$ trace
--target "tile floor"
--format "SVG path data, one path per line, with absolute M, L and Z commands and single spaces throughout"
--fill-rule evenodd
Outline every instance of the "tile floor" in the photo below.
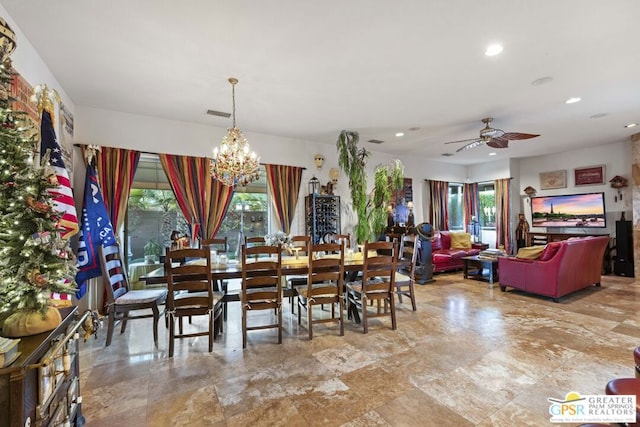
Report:
M 563 398 L 570 390 L 586 394 L 602 394 L 608 379 L 634 376 L 632 349 L 640 344 L 640 287 L 627 277 L 603 276 L 602 288 L 592 287 L 564 298 L 559 303 L 514 291 L 500 292 L 499 287 L 473 280 L 464 280 L 460 272 L 437 275 L 435 283 L 417 287 L 418 312 L 412 312 L 408 301 L 398 305 L 398 329 L 392 332 L 389 319 L 372 319 L 369 334 L 364 335 L 360 326 L 346 321 L 344 337 L 338 336 L 336 324 L 314 325 L 314 340 L 309 342 L 304 317 L 301 328 L 285 302 L 283 344 L 277 345 L 275 330 L 250 332 L 247 350 L 242 350 L 240 306 L 232 302 L 224 334 L 215 341 L 213 353 L 208 353 L 206 337 L 177 340 L 175 356 L 167 359 L 167 331 L 161 323 L 159 348 L 153 348 L 150 319 L 131 321 L 125 334 L 115 333 L 112 346 L 104 348 L 106 329 L 99 330 L 99 337 L 81 345 L 81 379 L 84 413 L 88 426 L 371 426 L 550 426 L 547 397 Z M 204 321 L 195 319 L 192 328 L 202 328 Z

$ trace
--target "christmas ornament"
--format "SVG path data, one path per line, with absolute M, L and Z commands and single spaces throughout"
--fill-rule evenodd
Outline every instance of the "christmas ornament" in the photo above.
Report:
M 30 271 L 26 276 L 27 281 L 32 284 L 39 287 L 45 287 L 48 283 L 47 277 L 44 275 L 40 273 L 39 269 L 35 268 Z
M 48 214 L 51 210 L 51 206 L 45 202 L 35 200 L 35 198 L 31 196 L 28 196 L 25 200 L 26 203 L 29 208 L 35 212 L 43 214 Z

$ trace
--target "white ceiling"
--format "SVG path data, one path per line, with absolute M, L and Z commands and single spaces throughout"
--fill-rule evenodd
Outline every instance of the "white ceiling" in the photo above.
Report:
M 238 0 L 106 0 L 0 0 L 77 106 L 88 106 L 230 128 L 231 119 L 205 115 L 207 109 L 231 112 L 231 88 L 227 77 L 236 77 L 237 126 L 243 130 L 334 144 L 341 129 L 358 130 L 362 141 L 381 139 L 384 145 L 365 144 L 369 149 L 407 156 L 413 155 L 459 164 L 471 164 L 508 157 L 528 157 L 629 140 L 640 128 L 624 128 L 629 122 L 640 122 L 640 0 L 562 0 L 395 0 L 284 0 L 262 1 Z M 539 138 L 511 142 L 508 149 L 495 150 L 485 146 L 444 157 L 463 144 L 443 145 L 445 141 L 474 138 L 482 127 L 482 117 L 494 117 L 493 126 L 508 132 L 541 133 Z M 503 54 L 493 57 L 484 56 L 486 46 L 496 41 L 504 46 Z M 552 82 L 535 87 L 533 80 L 552 76 Z M 566 106 L 564 100 L 577 96 L 583 101 Z M 401 138 L 393 136 L 400 130 L 407 134 Z

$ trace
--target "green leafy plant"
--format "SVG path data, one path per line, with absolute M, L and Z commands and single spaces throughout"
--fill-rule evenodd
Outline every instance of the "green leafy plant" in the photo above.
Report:
M 155 240 L 149 240 L 145 245 L 143 248 L 144 254 L 146 256 L 154 256 L 159 257 L 161 254 L 161 247 L 157 241 Z
M 340 133 L 337 143 L 338 158 L 339 166 L 348 178 L 353 208 L 357 218 L 357 223 L 354 232 L 358 244 L 362 244 L 367 240 L 373 240 L 385 230 L 387 214 L 386 208 L 391 198 L 392 191 L 396 191 L 402 188 L 404 177 L 404 168 L 401 162 L 396 159 L 387 164 L 379 164 L 374 169 L 374 188 L 367 193 L 367 176 L 366 167 L 370 152 L 364 148 L 358 147 L 359 136 L 357 132 L 344 130 Z

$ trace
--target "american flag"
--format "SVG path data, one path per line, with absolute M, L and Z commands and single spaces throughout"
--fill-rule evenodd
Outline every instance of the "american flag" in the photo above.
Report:
M 69 176 L 64 163 L 60 146 L 57 140 L 53 126 L 51 116 L 48 111 L 43 111 L 41 125 L 41 147 L 40 154 L 42 158 L 49 149 L 50 153 L 50 165 L 54 170 L 60 186 L 49 191 L 53 198 L 54 206 L 55 210 L 62 214 L 57 227 L 61 230 L 62 238 L 67 239 L 76 234 L 79 228 L 76 210 Z

